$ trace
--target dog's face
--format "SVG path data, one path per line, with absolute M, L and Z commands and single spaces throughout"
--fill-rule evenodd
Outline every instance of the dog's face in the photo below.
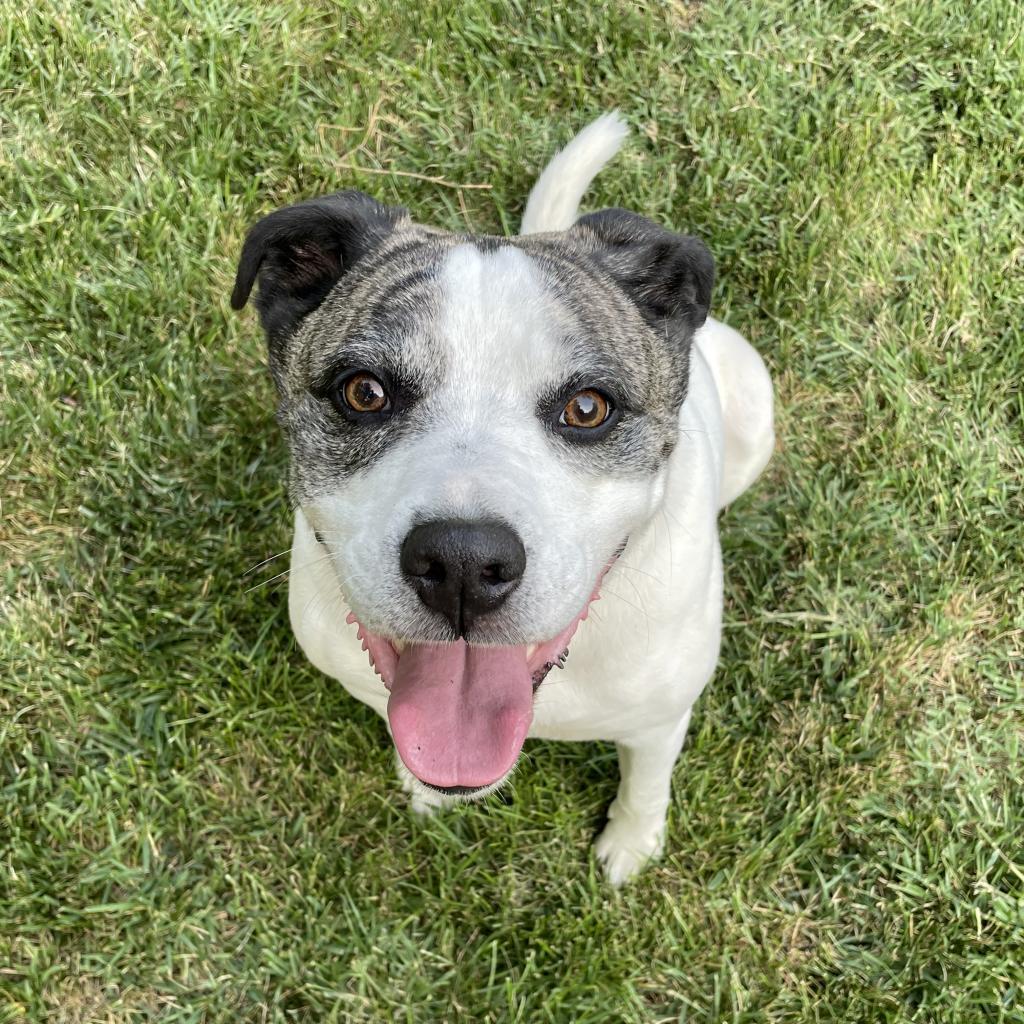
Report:
M 435 787 L 465 791 L 492 784 L 510 770 L 528 728 L 532 693 L 562 654 L 610 563 L 635 529 L 652 515 L 661 499 L 666 461 L 678 438 L 678 410 L 686 394 L 690 339 L 707 314 L 714 266 L 703 244 L 620 210 L 583 217 L 570 231 L 512 239 L 461 236 L 432 231 L 358 193 L 341 193 L 277 211 L 255 225 L 246 241 L 232 302 L 239 309 L 258 278 L 258 306 L 269 340 L 271 369 L 281 397 L 279 416 L 291 449 L 290 489 L 336 569 L 339 586 L 391 694 L 389 715 L 398 750 L 413 773 Z

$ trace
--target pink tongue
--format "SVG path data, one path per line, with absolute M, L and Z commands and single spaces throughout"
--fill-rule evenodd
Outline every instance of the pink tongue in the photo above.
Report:
M 470 647 L 463 641 L 441 645 L 415 644 L 402 650 L 390 689 L 388 715 L 396 747 L 409 770 L 422 781 L 438 787 L 480 787 L 500 779 L 514 765 L 531 723 L 533 688 L 524 647 Z

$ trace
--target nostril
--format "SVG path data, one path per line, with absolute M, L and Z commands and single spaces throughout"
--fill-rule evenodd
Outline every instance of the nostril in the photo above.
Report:
M 495 585 L 507 581 L 502 566 L 498 563 L 494 563 L 483 568 L 480 575 L 481 581 L 491 585 Z
M 443 563 L 433 559 L 429 563 L 425 571 L 419 574 L 424 580 L 434 583 L 444 583 L 448 574 Z
M 407 558 L 402 567 L 409 576 L 432 583 L 443 583 L 447 575 L 445 564 L 442 560 L 428 555 Z

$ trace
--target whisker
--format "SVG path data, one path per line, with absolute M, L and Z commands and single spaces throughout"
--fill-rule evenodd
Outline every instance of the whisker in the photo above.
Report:
M 270 556 L 262 561 L 257 563 L 242 573 L 240 578 L 244 578 L 270 562 L 285 555 L 290 554 L 292 550 L 291 546 L 289 549 Z
M 345 606 L 342 602 L 343 595 L 339 589 L 333 593 L 325 592 L 326 588 L 318 587 L 311 596 L 298 616 L 298 622 L 304 621 L 307 615 L 317 606 L 318 602 L 324 602 L 321 606 L 323 610 L 328 610 L 333 602 L 338 602 L 343 610 Z
M 635 583 L 629 577 L 623 577 L 624 581 L 632 587 L 637 597 L 637 599 L 642 605 L 644 610 L 644 614 L 647 614 L 646 610 L 646 606 L 642 595 Z
M 602 587 L 602 596 L 609 595 L 616 598 L 624 603 L 640 614 L 646 617 L 648 613 L 640 607 L 627 599 L 619 593 L 607 587 Z
M 292 566 L 281 572 L 248 588 L 243 592 L 247 594 L 262 587 L 275 582 L 289 575 L 292 570 Z M 296 567 L 299 571 L 318 565 L 332 557 L 330 552 L 313 561 L 302 566 Z
M 633 581 L 629 577 L 624 577 L 625 581 L 630 584 L 637 596 L 638 601 L 640 601 L 643 610 L 642 613 L 644 616 L 647 638 L 647 647 L 649 653 L 651 639 L 650 616 L 648 611 L 642 594 Z
M 661 586 L 666 586 L 665 581 L 651 573 L 638 567 L 631 565 L 620 558 L 616 566 L 642 575 L 653 580 Z

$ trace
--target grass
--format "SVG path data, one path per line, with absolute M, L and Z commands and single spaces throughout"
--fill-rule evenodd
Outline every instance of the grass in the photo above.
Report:
M 0 1022 L 444 1021 L 1012 1022 L 1024 1020 L 1024 601 L 1021 597 L 1024 217 L 1024 11 L 1014 0 L 603 3 L 187 2 L 0 3 L 0 308 L 3 621 L 0 662 Z M 443 227 L 514 231 L 530 182 L 552 149 L 598 112 L 619 106 L 637 131 L 588 202 L 629 206 L 705 237 L 720 263 L 716 310 L 762 350 L 777 380 L 780 450 L 761 484 L 724 516 L 729 602 L 722 667 L 700 704 L 676 780 L 667 857 L 620 894 L 601 883 L 588 846 L 617 780 L 611 746 L 536 743 L 507 798 L 417 823 L 397 790 L 381 723 L 303 661 L 288 631 L 285 596 L 277 562 L 243 573 L 290 543 L 283 455 L 255 317 L 230 315 L 226 298 L 244 229 L 259 214 L 290 199 L 355 185 Z

